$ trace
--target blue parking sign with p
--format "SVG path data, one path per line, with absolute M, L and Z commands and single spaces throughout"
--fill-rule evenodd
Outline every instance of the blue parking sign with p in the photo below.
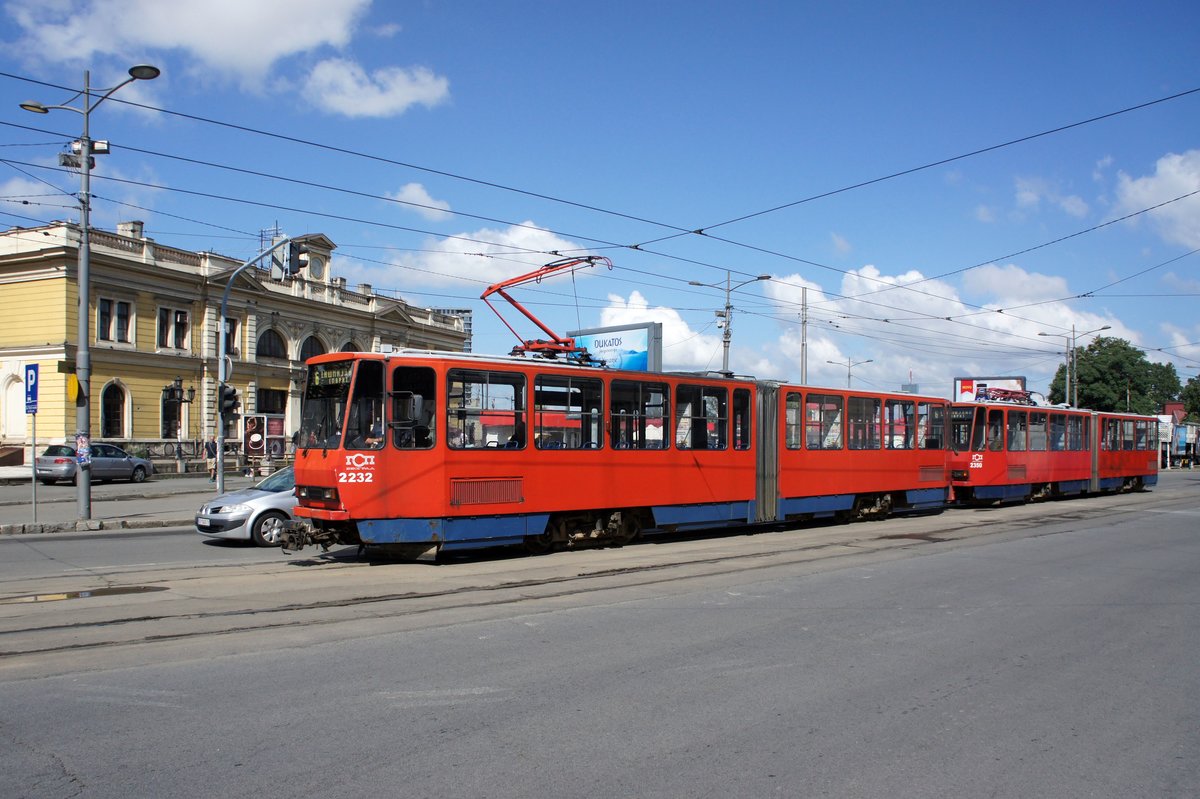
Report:
M 26 414 L 36 414 L 38 407 L 38 388 L 39 364 L 30 364 L 25 366 L 25 390 Z

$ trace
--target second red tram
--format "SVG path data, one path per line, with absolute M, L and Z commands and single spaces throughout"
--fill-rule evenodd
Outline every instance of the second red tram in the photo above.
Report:
M 1092 492 L 1141 489 L 1157 484 L 1157 419 L 1133 414 L 1102 413 L 1070 408 L 990 402 L 986 403 L 955 403 L 950 410 L 950 449 L 948 460 L 954 501 L 962 502 L 983 501 L 1015 501 L 1082 494 Z
M 535 551 L 561 546 L 623 543 L 643 534 L 836 516 L 883 517 L 894 511 L 942 508 L 948 493 L 945 442 L 947 402 L 941 398 L 796 386 L 777 382 L 698 375 L 617 371 L 552 361 L 413 351 L 384 354 L 338 353 L 310 359 L 295 468 L 300 521 L 285 533 L 286 545 L 356 543 L 388 547 L 402 557 L 429 559 L 444 551 L 522 544 Z

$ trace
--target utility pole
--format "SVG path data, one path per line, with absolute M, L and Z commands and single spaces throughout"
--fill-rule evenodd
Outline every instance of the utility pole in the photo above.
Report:
M 801 362 L 801 384 L 806 386 L 808 382 L 807 371 L 807 339 L 808 317 L 807 292 L 807 287 L 802 287 L 802 313 L 801 311 L 802 325 Z

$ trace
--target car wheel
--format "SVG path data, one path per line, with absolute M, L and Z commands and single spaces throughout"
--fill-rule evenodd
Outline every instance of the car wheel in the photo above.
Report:
M 77 485 L 78 480 L 77 473 L 72 475 L 70 479 L 70 485 L 75 486 Z
M 283 525 L 288 519 L 287 515 L 274 511 L 269 511 L 260 515 L 255 522 L 251 531 L 252 540 L 255 545 L 262 547 L 280 546 L 280 537 Z
M 137 483 L 145 482 L 146 477 L 146 472 L 145 468 L 141 466 L 136 466 L 133 471 L 131 477 L 132 482 Z
M 39 481 L 48 486 L 53 485 L 57 482 L 53 479 L 42 479 Z

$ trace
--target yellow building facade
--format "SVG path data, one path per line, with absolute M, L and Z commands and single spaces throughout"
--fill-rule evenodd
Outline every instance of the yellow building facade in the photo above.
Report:
M 90 231 L 89 337 L 92 441 L 107 441 L 153 458 L 196 457 L 205 439 L 215 434 L 220 310 L 224 290 L 231 288 L 226 317 L 229 382 L 239 393 L 240 413 L 226 420 L 226 438 L 247 445 L 246 456 L 282 456 L 298 423 L 304 359 L 330 351 L 377 351 L 401 347 L 461 351 L 466 337 L 462 319 L 381 296 L 364 284 L 351 289 L 329 270 L 334 243 L 323 236 L 308 237 L 308 269 L 293 278 L 257 265 L 230 279 L 242 263 L 224 256 L 162 246 L 145 236 L 140 221 L 120 224 L 117 232 Z M 79 226 L 66 222 L 31 228 L 16 228 L 0 233 L 0 451 L 24 450 L 23 463 L 31 463 L 35 417 L 25 413 L 25 367 L 38 364 L 37 448 L 52 443 L 74 443 L 76 416 L 74 373 L 77 335 Z M 251 445 L 247 430 L 270 434 Z

